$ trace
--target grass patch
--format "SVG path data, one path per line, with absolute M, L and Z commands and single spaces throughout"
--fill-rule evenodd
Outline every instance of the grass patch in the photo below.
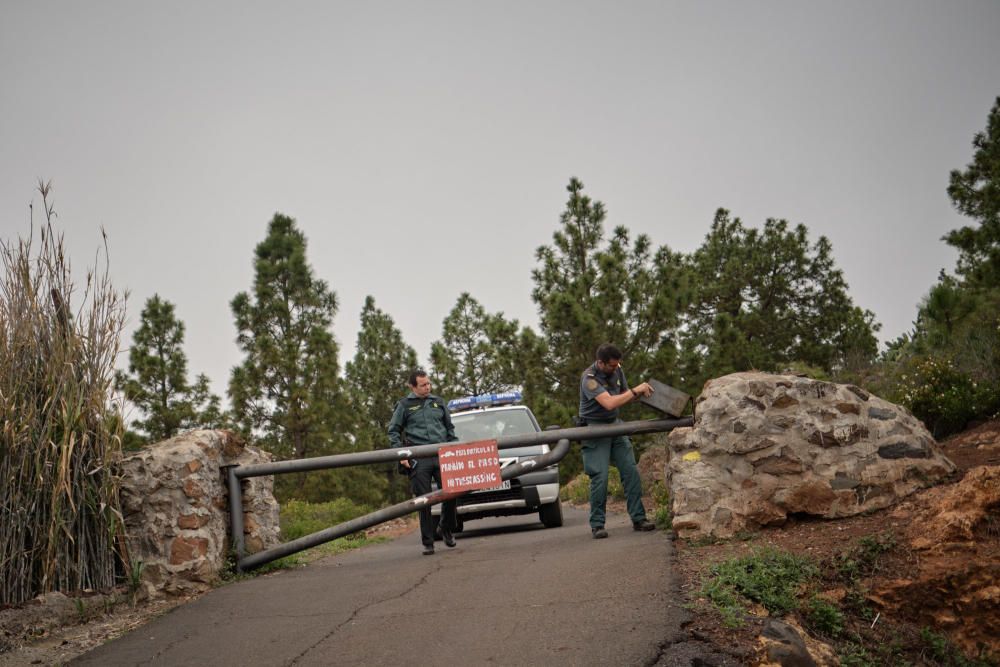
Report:
M 653 506 L 653 520 L 657 527 L 663 530 L 670 530 L 672 527 L 672 512 L 670 495 L 669 490 L 664 483 L 660 481 L 655 481 L 649 491 Z
M 771 548 L 761 548 L 746 556 L 730 559 L 712 566 L 700 590 L 718 610 L 726 626 L 737 627 L 742 626 L 748 602 L 761 604 L 773 616 L 780 616 L 799 607 L 797 594 L 801 585 L 817 576 L 818 570 L 809 559 Z
M 810 629 L 830 637 L 838 637 L 844 630 L 844 615 L 837 606 L 817 596 L 813 596 L 804 609 L 804 615 L 808 622 Z
M 581 473 L 560 488 L 560 499 L 576 505 L 589 504 L 590 478 L 586 473 Z M 621 481 L 619 471 L 611 466 L 608 477 L 608 499 L 625 500 L 625 493 Z
M 287 501 L 281 505 L 279 518 L 280 522 L 282 542 L 294 540 L 364 515 L 373 511 L 368 506 L 356 504 L 344 498 L 324 503 L 313 503 L 297 500 Z M 299 567 L 319 559 L 338 554 L 367 545 L 385 542 L 389 538 L 381 537 L 368 538 L 363 532 L 357 532 L 281 558 L 244 573 L 237 572 L 235 553 L 230 553 L 222 575 L 223 582 L 237 581 L 279 570 Z
M 860 579 L 874 576 L 880 569 L 882 555 L 893 549 L 897 545 L 893 533 L 886 532 L 881 534 L 864 536 L 859 540 L 858 545 L 837 555 L 833 561 L 833 566 L 843 581 L 850 585 L 856 585 Z

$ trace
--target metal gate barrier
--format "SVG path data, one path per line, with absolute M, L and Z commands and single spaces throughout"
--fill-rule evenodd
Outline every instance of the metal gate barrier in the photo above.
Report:
M 244 466 L 234 465 L 227 468 L 232 545 L 236 554 L 236 569 L 241 572 L 255 568 L 280 558 L 462 495 L 469 492 L 448 493 L 442 490 L 434 491 L 256 553 L 249 556 L 245 554 L 243 510 L 241 480 L 246 478 L 398 461 L 402 459 L 434 458 L 441 444 L 453 445 L 458 443 L 443 443 L 310 458 Z M 529 434 L 497 438 L 497 445 L 500 450 L 518 447 L 557 443 L 550 452 L 536 457 L 521 459 L 518 464 L 503 469 L 501 476 L 504 481 L 557 463 L 569 452 L 570 442 L 620 436 L 664 432 L 675 428 L 693 425 L 693 417 L 675 419 L 659 419 L 555 429 Z

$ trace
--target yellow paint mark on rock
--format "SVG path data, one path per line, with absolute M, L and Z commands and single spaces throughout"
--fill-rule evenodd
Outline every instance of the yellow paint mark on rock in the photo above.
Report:
M 696 451 L 692 451 L 687 453 L 683 455 L 682 460 L 690 462 L 699 461 L 701 457 L 700 452 Z

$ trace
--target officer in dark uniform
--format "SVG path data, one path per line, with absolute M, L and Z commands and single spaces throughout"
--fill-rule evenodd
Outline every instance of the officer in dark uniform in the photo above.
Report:
M 584 470 L 590 477 L 590 514 L 589 518 L 593 538 L 608 538 L 605 523 L 609 464 L 612 460 L 618 469 L 626 495 L 628 512 L 633 523 L 633 528 L 638 531 L 651 531 L 656 526 L 647 520 L 641 497 L 642 488 L 631 443 L 627 435 L 583 441 L 581 446 Z M 619 408 L 641 396 L 650 396 L 654 391 L 648 383 L 643 383 L 634 388 L 628 386 L 621 365 L 622 353 L 615 345 L 603 344 L 597 350 L 595 363 L 586 369 L 581 377 L 579 414 L 581 421 L 587 425 L 618 423 Z
M 391 447 L 434 444 L 458 441 L 447 405 L 443 399 L 430 393 L 431 383 L 425 371 L 417 369 L 411 373 L 408 382 L 411 392 L 397 403 L 388 427 L 388 434 Z M 430 492 L 432 477 L 442 489 L 441 473 L 438 458 L 402 460 L 399 464 L 409 477 L 412 494 L 419 496 Z M 418 511 L 424 555 L 434 555 L 434 539 L 440 518 L 433 515 L 428 505 Z M 442 538 L 448 547 L 457 546 L 451 531 L 456 527 L 456 500 L 442 502 L 441 530 Z

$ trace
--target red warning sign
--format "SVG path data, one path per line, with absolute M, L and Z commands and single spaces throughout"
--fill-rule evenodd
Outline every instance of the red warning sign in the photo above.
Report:
M 494 488 L 502 483 L 497 443 L 495 439 L 443 446 L 438 449 L 438 455 L 441 472 L 443 490 L 447 492 L 456 492 Z

